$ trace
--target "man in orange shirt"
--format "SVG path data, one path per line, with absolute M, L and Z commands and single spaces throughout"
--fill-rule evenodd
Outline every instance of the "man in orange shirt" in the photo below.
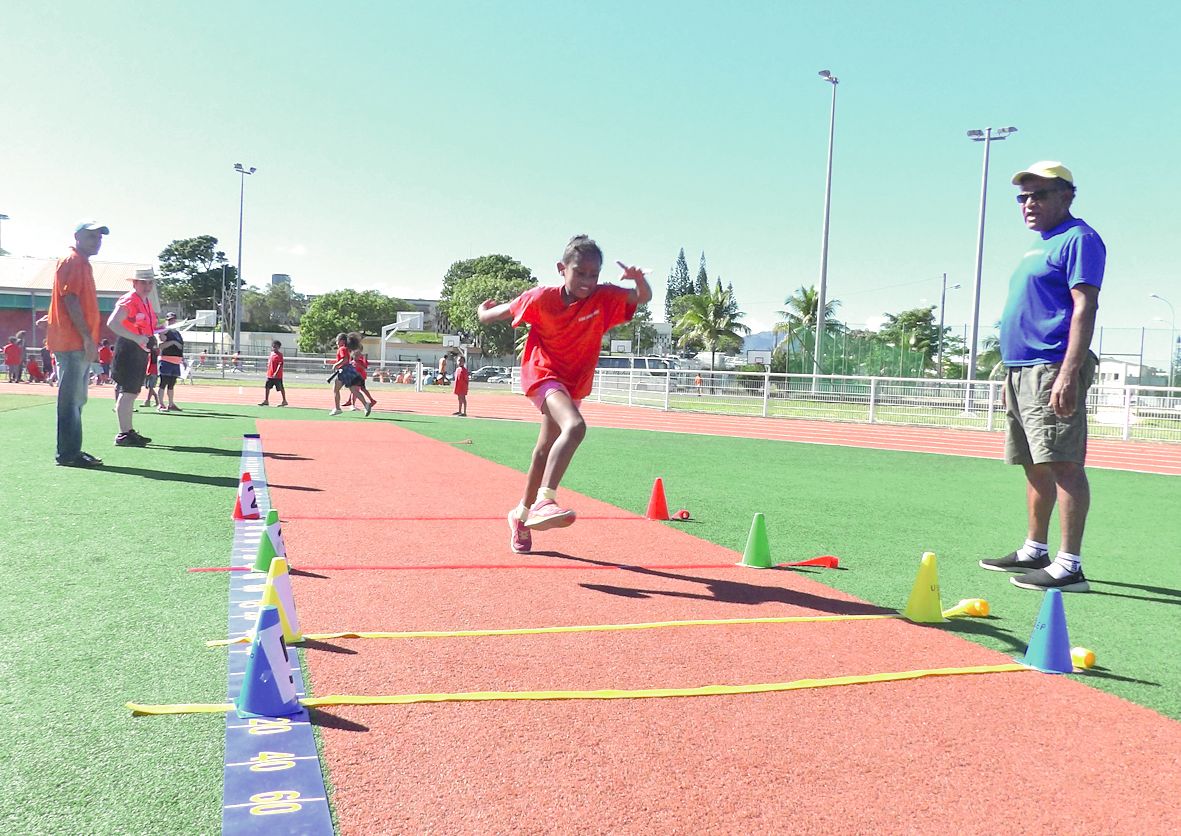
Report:
M 107 226 L 91 221 L 77 223 L 74 235 L 75 244 L 66 255 L 58 261 L 48 314 L 47 346 L 55 353 L 59 378 L 59 392 L 57 410 L 56 463 L 61 466 L 94 467 L 103 464 L 100 459 L 82 451 L 82 409 L 86 402 L 90 363 L 94 360 L 101 325 L 93 272 L 89 259 L 100 251 L 103 236 L 109 234 Z

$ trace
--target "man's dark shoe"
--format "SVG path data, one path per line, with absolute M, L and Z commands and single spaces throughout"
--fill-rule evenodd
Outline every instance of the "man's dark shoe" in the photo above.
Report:
M 90 454 L 83 452 L 73 459 L 68 461 L 61 461 L 57 462 L 58 466 L 85 468 L 97 467 L 102 465 L 102 460 Z
M 1039 569 L 1010 579 L 1011 583 L 1021 588 L 1043 591 L 1051 589 L 1058 589 L 1063 592 L 1086 592 L 1090 590 L 1089 584 L 1081 570 L 1060 579 L 1054 577 L 1044 569 Z
M 141 435 L 133 429 L 123 433 L 119 433 L 115 439 L 115 445 L 125 447 L 129 446 L 144 447 L 150 443 L 151 439 Z
M 1019 560 L 1015 551 L 1001 558 L 979 560 L 978 565 L 982 568 L 993 571 L 1026 573 L 1048 567 L 1052 561 L 1048 554 L 1032 560 Z

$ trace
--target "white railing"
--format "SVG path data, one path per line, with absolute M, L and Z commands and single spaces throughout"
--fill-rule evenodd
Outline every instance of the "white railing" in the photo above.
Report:
M 1005 418 L 1000 381 L 974 381 L 913 378 L 791 375 L 753 372 L 676 370 L 670 374 L 650 373 L 643 370 L 597 370 L 590 401 L 674 411 L 854 422 L 1003 431 Z M 1094 385 L 1088 395 L 1089 430 L 1091 437 L 1181 442 L 1181 389 L 1164 387 Z M 513 369 L 513 390 L 520 391 L 519 369 Z

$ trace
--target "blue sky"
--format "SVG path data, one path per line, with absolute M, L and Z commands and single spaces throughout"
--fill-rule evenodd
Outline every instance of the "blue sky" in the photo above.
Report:
M 1181 14 L 1173 2 L 971 3 L 603 2 L 575 8 L 556 3 L 130 3 L 8 4 L 0 34 L 0 206 L 3 247 L 18 255 L 54 255 L 68 243 L 74 220 L 95 215 L 113 228 L 100 258 L 149 262 L 171 239 L 209 233 L 236 260 L 239 161 L 259 168 L 246 187 L 244 278 L 254 285 L 288 272 L 298 290 L 312 294 L 342 287 L 375 288 L 400 296 L 433 297 L 450 262 L 490 252 L 508 253 L 550 283 L 563 245 L 573 232 L 595 235 L 608 256 L 652 268 L 658 313 L 668 269 L 683 246 L 694 274 L 703 249 L 712 275 L 732 283 L 751 326 L 768 328 L 789 292 L 817 281 L 830 89 L 816 74 L 826 67 L 839 77 L 828 295 L 843 301 L 837 316 L 855 325 L 939 298 L 939 275 L 949 274 L 948 324 L 970 319 L 982 148 L 965 137 L 967 129 L 1015 125 L 1019 133 L 992 147 L 981 320 L 987 325 L 999 317 L 1008 276 L 1028 244 L 1008 176 L 1036 159 L 1061 159 L 1074 170 L 1080 190 L 1075 211 L 1104 235 L 1110 255 L 1099 323 L 1111 327 L 1160 326 L 1169 308 L 1147 297 L 1157 292 L 1181 307 L 1181 272 L 1166 242 L 1175 238 L 1181 72 L 1175 59 Z

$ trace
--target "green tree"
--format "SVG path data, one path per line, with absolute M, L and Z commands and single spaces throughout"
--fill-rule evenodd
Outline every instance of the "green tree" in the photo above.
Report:
M 508 255 L 498 254 L 492 254 L 470 259 L 458 261 L 451 264 L 444 276 L 440 296 L 439 313 L 444 321 L 440 325 L 440 329 L 448 332 L 458 330 L 471 331 L 460 326 L 452 316 L 454 309 L 452 303 L 457 285 L 476 276 L 513 281 L 526 281 L 535 286 L 537 282 L 530 269 Z
M 387 296 L 372 290 L 361 292 L 347 289 L 329 293 L 315 298 L 302 316 L 298 344 L 300 351 L 310 353 L 325 351 L 333 346 L 337 333 L 356 331 L 361 333 L 379 334 L 383 326 L 394 322 L 398 311 L 411 309 L 410 305 L 402 299 Z
M 750 333 L 750 328 L 741 322 L 744 312 L 734 309 L 732 292 L 722 288 L 719 280 L 713 290 L 705 294 L 698 294 L 688 297 L 688 307 L 676 324 L 676 329 L 680 336 L 679 340 L 683 345 L 694 340 L 703 343 L 711 355 L 710 369 L 714 368 L 717 351 L 736 351 L 742 346 L 742 335 Z
M 453 284 L 447 312 L 452 328 L 470 334 L 487 355 L 500 356 L 511 355 L 514 351 L 514 330 L 509 321 L 500 321 L 485 325 L 478 322 L 477 307 L 488 298 L 498 302 L 507 302 L 524 292 L 536 286 L 536 280 L 530 276 L 513 278 L 477 274 Z
M 604 334 L 601 348 L 608 350 L 612 340 L 630 340 L 632 344 L 632 353 L 638 355 L 651 352 L 656 344 L 657 335 L 656 330 L 652 325 L 652 316 L 648 304 L 638 305 L 634 318 L 629 322 L 618 325 Z
M 216 249 L 218 239 L 208 234 L 191 238 L 174 240 L 159 253 L 160 273 L 157 285 L 161 303 L 190 314 L 199 308 L 218 308 L 223 296 L 223 274 L 226 296 L 230 301 L 225 319 L 232 321 L 234 292 L 237 284 L 237 269 L 229 265 L 224 252 Z
M 249 323 L 255 331 L 284 330 L 298 323 L 308 304 L 304 296 L 293 291 L 290 285 L 284 282 L 270 284 L 265 290 L 249 287 L 245 288 L 243 298 L 244 324 Z
M 682 334 L 676 326 L 690 308 L 695 294 L 678 296 L 673 302 L 672 311 L 672 317 L 669 321 L 672 325 L 672 340 L 680 349 L 683 355 L 688 356 L 695 355 L 706 349 L 705 343 L 692 334 Z
M 686 295 L 691 294 L 693 290 L 683 247 L 682 247 L 674 264 L 670 269 L 665 296 L 665 321 L 670 324 L 675 322 L 677 313 L 674 309 L 675 300 Z
M 773 330 L 784 334 L 789 347 L 789 352 L 797 348 L 799 355 L 807 365 L 801 371 L 811 372 L 813 367 L 814 339 L 818 314 L 819 294 L 815 286 L 807 287 L 801 286 L 796 293 L 785 299 L 785 310 L 777 312 L 780 319 Z M 826 300 L 825 309 L 825 335 L 839 332 L 842 326 L 835 318 L 836 309 L 842 304 L 839 299 Z
M 699 268 L 692 292 L 699 295 L 708 293 L 710 288 L 709 279 L 706 266 L 706 260 L 704 251 L 701 252 L 699 263 Z
M 880 338 L 888 342 L 920 355 L 922 368 L 932 367 L 934 354 L 938 345 L 938 328 L 933 312 L 936 306 L 927 306 L 906 310 L 896 314 L 884 313 L 886 320 L 879 334 Z

